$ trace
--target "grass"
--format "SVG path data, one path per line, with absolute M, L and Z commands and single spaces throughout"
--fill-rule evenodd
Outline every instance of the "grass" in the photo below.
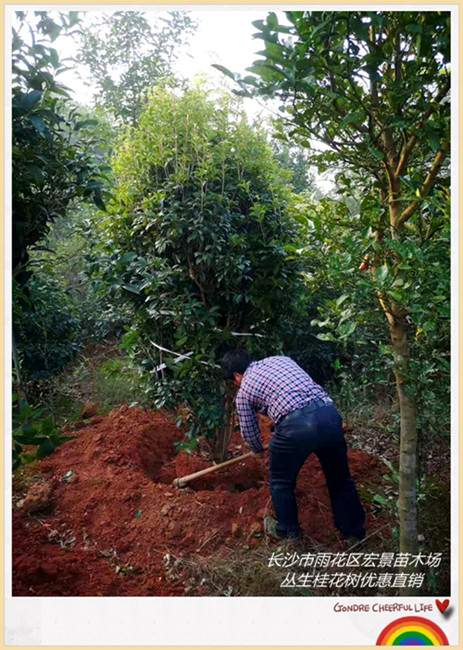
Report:
M 86 404 L 92 404 L 97 415 L 105 415 L 114 408 L 123 404 L 135 405 L 139 404 L 146 405 L 143 401 L 144 391 L 144 385 L 137 369 L 130 365 L 129 359 L 122 354 L 116 343 L 112 342 L 102 345 L 89 347 L 79 355 L 78 359 L 62 373 L 49 382 L 47 391 L 43 398 L 43 402 L 48 411 L 52 413 L 58 425 L 72 424 L 81 419 L 82 411 Z
M 397 595 L 391 589 L 363 588 L 330 588 L 286 587 L 281 585 L 288 573 L 335 573 L 343 569 L 319 569 L 269 565 L 269 560 L 273 552 L 288 557 L 295 553 L 301 556 L 306 553 L 317 554 L 334 552 L 332 547 L 324 547 L 310 543 L 269 545 L 265 539 L 261 544 L 253 548 L 223 549 L 224 556 L 199 557 L 201 556 L 176 557 L 171 554 L 165 555 L 166 575 L 173 583 L 185 585 L 185 595 L 222 596 L 295 596 L 302 597 L 325 596 L 390 596 Z M 395 550 L 396 543 L 387 536 L 388 523 L 376 527 L 363 542 L 353 548 L 352 552 L 361 553 L 375 553 L 390 552 Z M 369 569 L 361 569 L 362 573 L 367 573 Z
M 290 553 L 295 551 L 290 546 L 282 545 L 271 549 L 265 544 L 251 550 L 245 549 L 226 549 L 227 553 L 226 557 L 176 557 L 168 553 L 164 558 L 164 563 L 166 567 L 166 575 L 172 582 L 184 584 L 185 588 L 185 595 L 228 596 L 305 596 L 312 595 L 307 589 L 295 588 L 288 589 L 280 586 L 289 569 L 272 566 L 268 566 L 272 551 L 278 551 Z

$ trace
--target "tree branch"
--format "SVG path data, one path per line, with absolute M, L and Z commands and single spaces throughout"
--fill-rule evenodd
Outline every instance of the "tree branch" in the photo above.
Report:
M 449 142 L 447 142 L 442 149 L 437 152 L 430 169 L 419 191 L 420 196 L 420 200 L 415 200 L 405 209 L 402 212 L 399 216 L 395 225 L 396 228 L 404 224 L 414 213 L 418 207 L 422 199 L 427 195 L 434 184 L 438 173 L 446 157 L 449 150 Z
M 192 280 L 199 290 L 202 303 L 207 307 L 207 303 L 206 292 L 202 284 L 198 279 L 194 268 L 190 260 L 189 261 L 188 268 L 189 272 L 189 276 Z

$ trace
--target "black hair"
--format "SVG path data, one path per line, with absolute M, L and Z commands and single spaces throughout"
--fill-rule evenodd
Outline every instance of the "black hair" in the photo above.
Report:
M 243 374 L 252 362 L 253 360 L 247 351 L 243 349 L 237 349 L 227 352 L 222 358 L 220 364 L 224 374 L 225 379 L 233 379 L 234 373 Z

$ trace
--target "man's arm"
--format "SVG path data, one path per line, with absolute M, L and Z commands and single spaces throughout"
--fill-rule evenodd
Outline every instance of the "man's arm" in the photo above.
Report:
M 260 430 L 258 424 L 256 413 L 254 409 L 247 398 L 239 391 L 236 398 L 236 408 L 239 418 L 241 435 L 245 441 L 254 453 L 262 453 L 264 450 L 262 443 Z

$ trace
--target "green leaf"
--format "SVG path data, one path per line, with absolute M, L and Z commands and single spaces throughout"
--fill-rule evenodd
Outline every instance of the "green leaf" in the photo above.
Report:
M 28 165 L 27 168 L 26 172 L 27 174 L 35 183 L 40 184 L 44 181 L 44 176 L 45 170 L 35 165 Z
M 336 300 L 336 304 L 338 307 L 342 305 L 345 301 L 346 300 L 347 300 L 349 296 L 347 294 L 343 294 Z
M 79 130 L 83 128 L 85 128 L 89 126 L 97 126 L 98 124 L 98 120 L 94 119 L 85 119 L 87 120 L 80 121 L 75 123 L 74 130 Z
M 103 200 L 102 195 L 100 190 L 95 190 L 93 194 L 93 199 L 96 206 L 101 210 L 106 211 L 106 206 Z
M 369 149 L 369 150 L 374 158 L 379 161 L 383 160 L 384 159 L 384 155 L 383 152 L 378 149 L 375 148 L 370 146 Z
M 32 123 L 35 128 L 40 134 L 40 135 L 44 136 L 48 129 L 47 125 L 45 123 L 42 118 L 37 115 L 31 115 L 30 118 L 31 123 Z
M 383 265 L 377 268 L 375 272 L 376 279 L 379 286 L 383 286 L 385 282 L 389 272 L 388 266 L 384 263 Z
M 421 34 L 423 30 L 423 26 L 420 24 L 414 23 L 410 23 L 405 26 L 406 31 L 410 33 L 417 34 Z
M 37 451 L 37 458 L 43 458 L 46 456 L 51 454 L 55 450 L 55 446 L 50 438 L 46 438 L 40 445 Z
M 227 68 L 221 65 L 217 64 L 212 64 L 212 66 L 234 81 L 236 81 L 236 75 L 233 73 Z
M 77 11 L 70 11 L 69 14 L 69 26 L 72 27 L 78 23 L 80 19 L 79 16 L 79 12 Z
M 268 26 L 272 29 L 274 29 L 278 27 L 278 20 L 276 15 L 274 12 L 270 12 L 267 16 L 266 22 Z
M 338 330 L 339 334 L 341 338 L 346 338 L 351 335 L 352 335 L 355 330 L 357 326 L 357 323 L 353 321 L 345 321 L 339 325 Z
M 272 64 L 266 63 L 256 62 L 246 70 L 261 77 L 264 81 L 269 82 L 281 80 L 286 79 L 294 81 L 294 76 L 291 76 L 290 71 L 281 69 Z
M 122 285 L 122 288 L 130 293 L 137 295 L 141 295 L 140 289 L 137 287 L 133 285 L 129 285 L 126 284 Z
M 364 112 L 360 110 L 355 110 L 357 111 L 350 112 L 346 117 L 345 116 L 341 122 L 341 127 L 352 124 L 360 124 L 363 122 L 364 118 Z
M 316 338 L 323 341 L 334 341 L 336 340 L 333 334 L 329 333 L 321 333 L 316 335 Z
M 14 433 L 14 440 L 18 442 L 22 445 L 34 445 L 38 444 L 39 440 L 37 439 L 39 435 L 36 429 L 34 429 L 29 433 Z
M 21 104 L 21 108 L 26 112 L 32 110 L 40 101 L 42 97 L 42 92 L 38 90 L 33 90 L 33 91 L 22 97 Z
M 398 303 L 403 304 L 404 300 L 404 295 L 403 293 L 396 290 L 388 290 L 387 293 L 390 297 Z

